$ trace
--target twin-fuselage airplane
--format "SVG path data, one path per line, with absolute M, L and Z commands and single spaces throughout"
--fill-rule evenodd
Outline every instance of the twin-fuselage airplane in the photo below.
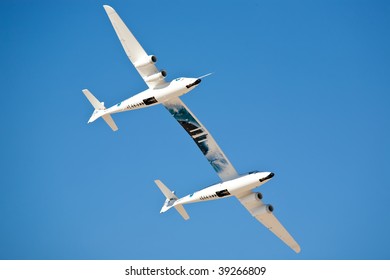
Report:
M 105 5 L 104 8 L 128 57 L 147 85 L 148 89 L 121 102 L 109 108 L 105 107 L 103 102 L 96 99 L 89 90 L 84 88 L 83 92 L 95 109 L 88 123 L 92 122 L 101 117 L 114 131 L 118 129 L 111 115 L 116 113 L 143 108 L 159 104 L 163 105 L 187 132 L 207 159 L 221 179 L 221 182 L 208 187 L 183 197 L 179 198 L 159 180 L 154 181 L 166 198 L 161 214 L 174 207 L 185 220 L 190 218 L 183 206 L 185 204 L 214 200 L 229 197 L 236 197 L 252 216 L 270 230 L 286 244 L 298 254 L 301 250 L 298 244 L 273 214 L 273 207 L 268 204 L 264 204 L 262 200 L 262 193 L 252 191 L 267 182 L 273 177 L 275 173 L 254 171 L 240 176 L 211 135 L 190 110 L 186 106 L 179 97 L 189 92 L 199 85 L 204 76 L 197 78 L 178 78 L 169 82 L 165 81 L 166 71 L 157 69 L 155 65 L 157 58 L 153 55 L 148 55 L 112 7 Z

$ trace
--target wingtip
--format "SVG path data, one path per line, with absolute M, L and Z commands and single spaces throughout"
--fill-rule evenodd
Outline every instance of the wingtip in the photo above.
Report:
M 111 6 L 107 5 L 103 5 L 104 8 L 107 13 L 113 13 L 114 12 L 115 14 L 115 11 Z
M 297 253 L 297 254 L 301 252 L 301 249 L 299 245 L 296 247 L 292 249 Z

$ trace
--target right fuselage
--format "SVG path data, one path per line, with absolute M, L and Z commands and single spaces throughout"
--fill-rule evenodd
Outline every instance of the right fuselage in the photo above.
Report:
M 185 204 L 218 199 L 227 197 L 232 196 L 236 196 L 247 191 L 260 186 L 268 181 L 275 175 L 271 172 L 262 172 L 254 171 L 234 179 L 213 185 L 191 194 L 177 200 L 175 204 Z

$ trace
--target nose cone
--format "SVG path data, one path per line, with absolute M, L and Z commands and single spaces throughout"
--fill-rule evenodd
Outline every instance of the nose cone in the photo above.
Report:
M 202 79 L 196 79 L 195 81 L 185 86 L 188 88 L 190 88 L 199 84 L 200 84 L 201 80 Z
M 274 173 L 272 172 L 269 173 L 269 174 L 264 177 L 258 180 L 261 182 L 263 182 L 270 179 L 274 177 Z

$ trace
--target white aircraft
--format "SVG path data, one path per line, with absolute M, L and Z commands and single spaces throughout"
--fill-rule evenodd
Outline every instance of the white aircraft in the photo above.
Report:
M 132 110 L 144 108 L 163 103 L 171 99 L 187 93 L 193 89 L 202 81 L 200 79 L 210 74 L 197 78 L 178 78 L 168 83 L 164 79 L 168 73 L 164 70 L 159 71 L 154 64 L 157 60 L 156 56 L 147 54 L 113 8 L 104 4 L 104 8 L 117 34 L 128 57 L 149 88 L 148 89 L 125 100 L 107 109 L 104 105 L 104 102 L 100 102 L 89 90 L 84 89 L 83 92 L 95 109 L 88 123 L 91 123 L 101 116 L 113 131 L 119 130 L 111 116 L 111 114 Z
M 188 133 L 194 141 L 222 180 L 223 181 L 181 198 L 179 198 L 159 180 L 154 181 L 166 198 L 161 214 L 174 207 L 185 220 L 190 219 L 183 206 L 184 204 L 214 200 L 229 197 L 236 197 L 250 213 L 255 218 L 298 254 L 301 250 L 298 244 L 272 213 L 274 208 L 270 205 L 262 203 L 262 193 L 252 191 L 267 182 L 273 177 L 275 173 L 254 171 L 240 176 L 211 135 L 195 116 L 186 106 L 179 97 L 195 88 L 201 82 L 201 78 L 179 78 L 169 82 L 165 82 L 166 71 L 159 71 L 154 65 L 157 60 L 155 56 L 147 54 L 123 22 L 114 9 L 106 5 L 104 7 L 124 49 L 127 55 L 149 88 L 142 92 L 107 109 L 86 88 L 83 92 L 95 109 L 88 123 L 93 122 L 101 116 L 114 131 L 118 129 L 110 114 L 131 110 L 143 108 L 161 103 Z

